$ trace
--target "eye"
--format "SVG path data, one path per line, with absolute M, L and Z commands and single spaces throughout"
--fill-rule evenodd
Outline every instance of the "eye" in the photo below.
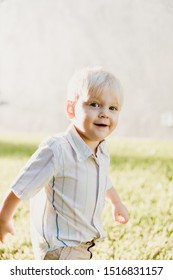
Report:
M 108 108 L 112 111 L 118 111 L 118 106 L 111 106 Z
M 98 108 L 100 106 L 97 102 L 93 102 L 89 104 L 91 105 L 89 106 L 96 108 Z

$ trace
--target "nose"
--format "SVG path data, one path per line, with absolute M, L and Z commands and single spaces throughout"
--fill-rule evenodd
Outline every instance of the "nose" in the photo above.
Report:
M 99 118 L 108 118 L 108 114 L 107 114 L 106 110 L 102 109 L 99 114 Z

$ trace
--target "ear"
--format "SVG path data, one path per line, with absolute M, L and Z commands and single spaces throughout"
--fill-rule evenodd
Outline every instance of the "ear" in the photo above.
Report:
M 74 118 L 75 114 L 74 107 L 74 102 L 68 100 L 66 103 L 66 110 L 67 114 L 70 119 Z

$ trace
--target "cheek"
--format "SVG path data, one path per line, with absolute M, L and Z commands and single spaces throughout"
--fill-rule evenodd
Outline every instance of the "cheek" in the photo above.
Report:
M 82 128 L 86 127 L 89 121 L 88 122 L 88 117 L 85 111 L 80 108 L 77 110 L 76 109 L 75 117 L 74 121 L 76 125 L 82 129 Z
M 79 117 L 77 118 L 79 118 L 85 122 L 90 121 L 93 119 L 93 115 L 91 111 L 84 108 L 79 108 L 77 116 Z
M 76 104 L 75 111 L 76 117 L 80 117 L 84 118 L 88 113 L 86 108 L 87 107 L 83 105 L 83 104 L 79 102 Z
M 92 120 L 91 116 L 85 115 L 84 114 L 82 119 L 81 117 L 80 124 L 85 130 L 86 132 L 86 130 L 90 130 L 91 126 L 93 122 L 93 118 Z
M 116 127 L 118 122 L 118 117 L 120 116 L 116 115 L 112 120 L 112 124 L 115 128 Z

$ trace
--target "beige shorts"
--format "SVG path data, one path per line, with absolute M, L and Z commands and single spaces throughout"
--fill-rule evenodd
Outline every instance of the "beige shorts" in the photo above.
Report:
M 60 247 L 59 248 L 52 251 L 47 252 L 47 253 L 45 256 L 44 260 L 88 260 L 92 258 L 92 253 L 91 251 L 95 244 L 94 242 L 86 242 L 88 243 L 83 243 L 78 246 Z

